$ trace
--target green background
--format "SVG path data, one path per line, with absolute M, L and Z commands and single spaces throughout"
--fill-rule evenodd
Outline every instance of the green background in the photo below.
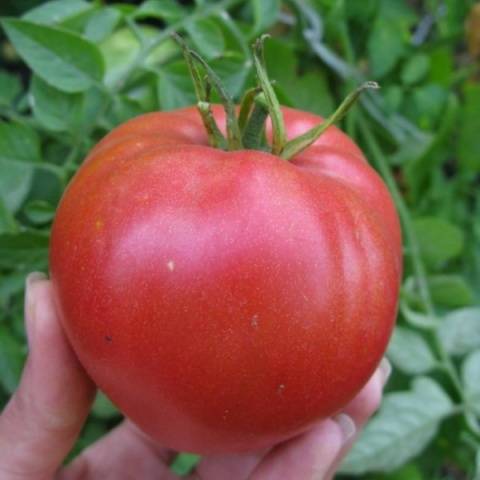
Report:
M 4 405 L 16 387 L 27 352 L 23 323 L 24 275 L 33 270 L 48 271 L 49 228 L 61 193 L 90 148 L 110 129 L 131 117 L 148 111 L 173 109 L 195 102 L 193 88 L 180 52 L 168 35 L 176 30 L 209 61 L 236 99 L 253 81 L 250 45 L 261 33 L 268 32 L 274 37 L 266 43 L 267 66 L 281 103 L 327 116 L 347 93 L 365 79 L 377 80 L 382 91 L 365 93 L 340 126 L 359 143 L 390 188 L 400 214 L 404 231 L 405 269 L 398 323 L 387 353 L 394 367 L 381 410 L 372 420 L 344 464 L 338 477 L 400 480 L 480 478 L 480 189 L 480 75 L 478 57 L 480 50 L 480 7 L 474 0 L 250 0 L 196 1 L 152 0 L 132 2 L 10 0 L 1 2 L 0 65 L 0 407 Z M 104 397 L 99 395 L 73 455 L 113 427 L 121 417 Z M 186 471 L 196 458 L 180 456 L 173 467 L 178 472 Z

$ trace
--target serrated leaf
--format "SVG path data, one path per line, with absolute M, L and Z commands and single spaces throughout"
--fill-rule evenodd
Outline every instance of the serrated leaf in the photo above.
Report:
M 430 348 L 426 342 L 420 334 L 404 327 L 397 326 L 394 331 L 387 352 L 389 358 L 395 367 L 407 374 L 419 374 L 426 373 L 434 368 L 437 363 L 435 358 L 432 353 Z
M 462 251 L 464 243 L 464 236 L 462 230 L 449 222 L 440 218 L 434 217 L 424 217 L 414 220 L 414 227 L 419 242 L 422 255 L 429 265 L 436 266 L 459 255 Z
M 134 14 L 135 18 L 141 18 L 150 17 L 162 19 L 168 22 L 174 22 L 184 17 L 187 13 L 186 9 L 180 4 L 174 0 L 147 0 L 141 4 Z
M 29 191 L 32 182 L 34 165 L 40 160 L 40 144 L 38 136 L 35 131 L 23 125 L 13 124 L 9 124 L 0 122 L 0 195 L 6 208 L 11 212 L 18 210 Z
M 463 277 L 459 275 L 437 275 L 429 277 L 428 281 L 431 291 L 432 298 L 434 302 L 440 305 L 451 308 L 457 308 L 467 306 L 472 304 L 474 295 L 472 290 Z
M 376 471 L 392 471 L 420 453 L 428 444 L 435 435 L 442 419 L 451 413 L 453 405 L 450 399 L 438 383 L 427 377 L 421 377 L 414 380 L 412 391 L 387 394 L 380 411 L 367 425 L 341 467 L 342 473 L 359 474 Z
M 73 17 L 86 12 L 94 8 L 92 4 L 83 0 L 54 0 L 42 4 L 26 12 L 22 17 L 25 20 L 37 23 L 49 25 L 54 24 L 59 24 L 69 20 Z
M 186 30 L 190 37 L 196 48 L 202 55 L 208 59 L 211 59 L 220 56 L 223 52 L 225 47 L 225 43 L 222 31 L 217 23 L 211 19 L 201 19 L 186 25 Z
M 7 35 L 18 53 L 34 72 L 49 84 L 65 92 L 77 92 L 86 90 L 93 84 L 102 80 L 104 72 L 103 58 L 95 45 L 87 40 L 73 33 L 53 27 L 41 25 L 26 21 L 9 18 L 0 21 Z
M 439 328 L 439 333 L 442 343 L 449 354 L 456 355 L 463 355 L 480 348 L 480 307 L 469 307 L 456 310 L 446 315 Z
M 122 16 L 118 9 L 106 7 L 100 10 L 90 17 L 85 28 L 85 36 L 93 42 L 101 42 L 112 33 L 120 21 Z
M 16 75 L 13 75 L 3 71 L 0 71 L 0 105 L 5 106 L 10 106 L 16 98 L 20 93 L 22 88 L 20 80 Z
M 40 123 L 50 130 L 55 131 L 63 131 L 72 130 L 73 126 L 78 124 L 82 103 L 82 98 L 81 94 L 63 92 L 51 86 L 35 74 L 32 79 L 30 94 L 30 101 L 34 115 Z
M 462 365 L 462 380 L 465 390 L 465 394 L 468 404 L 472 407 L 476 414 L 480 416 L 480 349 L 467 356 L 467 357 Z

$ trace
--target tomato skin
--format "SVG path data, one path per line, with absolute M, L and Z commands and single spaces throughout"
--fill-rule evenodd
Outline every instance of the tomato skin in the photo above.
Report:
M 224 152 L 209 147 L 199 116 L 193 107 L 172 112 L 151 113 L 132 120 L 112 131 L 94 148 L 64 194 L 53 226 L 50 255 L 51 274 L 63 326 L 79 359 L 95 382 L 129 418 L 165 447 L 205 454 L 251 450 L 271 445 L 309 428 L 313 423 L 340 410 L 365 384 L 383 355 L 394 324 L 401 273 L 401 235 L 397 216 L 388 191 L 355 144 L 337 128 L 331 128 L 312 146 L 289 162 L 259 151 Z M 288 135 L 295 136 L 321 121 L 318 116 L 283 108 Z M 222 123 L 223 113 L 215 107 L 215 116 Z

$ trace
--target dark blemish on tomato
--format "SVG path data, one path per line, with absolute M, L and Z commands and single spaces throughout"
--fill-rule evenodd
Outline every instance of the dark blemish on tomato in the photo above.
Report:
M 106 335 L 104 338 L 107 343 L 111 343 L 112 341 L 112 337 L 110 335 Z

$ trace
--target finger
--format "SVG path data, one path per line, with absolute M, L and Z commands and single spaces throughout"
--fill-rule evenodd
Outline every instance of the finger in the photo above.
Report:
M 323 480 L 329 469 L 335 460 L 342 447 L 354 433 L 355 429 L 353 422 L 347 415 L 340 415 L 332 419 L 328 419 L 321 422 L 308 432 L 276 447 L 269 453 L 265 457 L 251 475 L 250 480 L 275 480 L 281 478 L 295 478 L 309 480 Z
M 25 309 L 27 333 L 29 344 L 29 354 L 19 387 L 0 416 L 0 479 L 7 480 L 19 478 L 23 480 L 50 480 L 72 446 L 87 416 L 94 392 L 94 387 L 70 348 L 59 324 L 53 301 L 51 284 L 42 274 L 31 274 L 27 280 L 26 302 Z
M 126 420 L 107 435 L 87 449 L 78 457 L 58 476 L 58 480 L 115 480 L 139 478 L 143 480 L 172 480 L 176 478 L 169 470 L 168 465 L 175 456 L 175 452 L 164 448 L 158 447 L 145 435 L 133 425 L 130 421 Z
M 332 478 L 337 470 L 357 439 L 362 427 L 378 408 L 381 402 L 382 394 L 383 389 L 391 373 L 392 368 L 388 360 L 384 358 L 374 374 L 369 381 L 361 391 L 346 407 L 344 411 L 355 423 L 356 432 L 345 444 L 342 448 L 326 476 L 327 479 Z
M 233 454 L 211 455 L 203 458 L 195 470 L 196 474 L 192 477 L 211 480 L 222 480 L 226 479 L 237 480 L 242 480 L 247 479 L 268 451 L 266 448 L 264 450 L 242 454 Z

